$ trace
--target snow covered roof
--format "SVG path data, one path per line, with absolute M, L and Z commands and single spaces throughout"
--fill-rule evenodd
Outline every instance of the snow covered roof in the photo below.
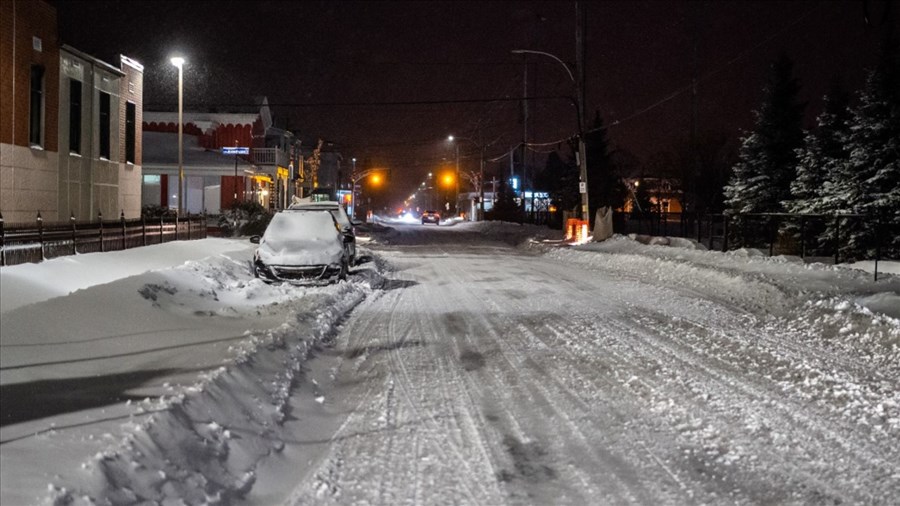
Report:
M 178 166 L 178 134 L 166 132 L 152 132 L 144 131 L 142 136 L 143 148 L 143 168 L 148 169 L 165 166 Z M 234 169 L 235 157 L 231 155 L 223 155 L 219 150 L 208 150 L 199 146 L 197 136 L 185 134 L 183 138 L 184 146 L 184 155 L 183 162 L 185 166 L 206 167 L 224 167 Z M 245 160 L 239 157 L 238 164 L 246 168 L 248 164 Z
M 183 119 L 185 123 L 192 123 L 196 125 L 204 131 L 219 125 L 237 124 L 244 125 L 251 125 L 259 118 L 259 114 L 255 113 L 215 113 L 193 112 L 187 112 L 183 114 Z M 177 123 L 178 119 L 177 112 L 162 112 L 144 111 L 143 116 L 143 121 L 149 123 L 153 122 L 158 123 Z

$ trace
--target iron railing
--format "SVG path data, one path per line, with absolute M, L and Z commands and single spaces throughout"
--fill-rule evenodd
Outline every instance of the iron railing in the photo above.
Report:
M 207 218 L 203 215 L 191 215 L 180 218 L 176 216 L 150 219 L 145 218 L 126 220 L 123 212 L 117 220 L 103 220 L 102 213 L 95 222 L 78 222 L 73 217 L 67 222 L 45 224 L 39 212 L 34 224 L 17 224 L 6 227 L 0 214 L 0 265 L 15 265 L 25 263 L 36 263 L 44 260 L 68 255 L 121 250 L 179 240 L 201 239 L 207 237 Z
M 690 238 L 712 250 L 727 251 L 743 247 L 767 251 L 769 255 L 792 255 L 804 258 L 812 257 L 837 264 L 851 259 L 880 261 L 884 253 L 892 251 L 891 238 L 900 237 L 900 230 L 895 221 L 878 215 L 850 214 L 749 213 L 743 214 L 653 213 L 632 213 L 616 212 L 614 216 L 614 231 L 624 234 L 634 233 L 651 235 Z

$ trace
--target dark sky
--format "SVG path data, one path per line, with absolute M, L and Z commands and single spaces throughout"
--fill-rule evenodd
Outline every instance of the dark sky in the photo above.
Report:
M 570 96 L 573 87 L 561 66 L 547 57 L 512 55 L 511 49 L 528 48 L 552 53 L 572 64 L 575 59 L 575 10 L 573 2 L 213 2 L 56 0 L 62 41 L 111 62 L 120 52 L 145 64 L 145 109 L 176 109 L 177 72 L 167 59 L 177 51 L 185 55 L 185 109 L 250 103 L 256 95 L 268 96 L 279 126 L 287 126 L 311 144 L 319 135 L 340 144 L 345 157 L 394 168 L 394 186 L 406 193 L 445 158 L 454 158 L 446 135 L 499 139 L 488 154 L 502 153 L 524 137 L 520 101 L 457 103 L 452 101 L 522 97 L 527 61 L 529 96 L 546 97 Z M 697 39 L 698 115 L 700 130 L 725 133 L 736 143 L 741 130 L 752 126 L 752 110 L 759 107 L 768 66 L 782 51 L 794 61 L 810 120 L 819 112 L 822 95 L 835 78 L 855 92 L 873 63 L 884 28 L 865 24 L 863 1 L 712 1 L 706 2 L 610 1 L 586 3 L 586 109 L 590 118 L 598 109 L 609 128 L 610 143 L 645 160 L 685 138 L 689 132 L 693 41 Z M 529 102 L 529 140 L 536 143 L 557 141 L 576 133 L 575 111 L 566 99 L 548 98 Z M 476 165 L 470 142 L 461 144 L 464 167 Z M 879 18 L 886 0 L 868 0 L 870 17 Z M 384 104 L 394 102 L 427 102 L 407 105 Z

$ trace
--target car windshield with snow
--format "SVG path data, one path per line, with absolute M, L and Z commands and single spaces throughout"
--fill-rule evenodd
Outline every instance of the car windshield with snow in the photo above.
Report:
M 295 198 L 289 208 L 290 210 L 313 211 L 317 211 L 330 213 L 338 224 L 343 235 L 349 252 L 350 265 L 355 265 L 357 260 L 356 236 L 354 227 L 352 221 L 343 207 L 336 201 L 311 201 L 304 199 Z
M 346 279 L 349 270 L 350 258 L 345 235 L 341 232 L 340 227 L 331 213 L 315 211 L 290 210 L 275 214 L 262 237 L 257 236 L 251 237 L 251 242 L 258 242 L 259 246 L 254 255 L 252 270 L 255 276 L 269 282 L 277 281 L 294 283 Z

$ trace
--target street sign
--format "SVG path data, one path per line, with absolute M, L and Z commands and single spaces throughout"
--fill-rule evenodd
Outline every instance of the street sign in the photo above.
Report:
M 587 191 L 586 182 L 579 182 L 579 192 L 582 194 L 587 193 Z
M 221 147 L 222 154 L 227 155 L 249 155 L 249 147 Z

